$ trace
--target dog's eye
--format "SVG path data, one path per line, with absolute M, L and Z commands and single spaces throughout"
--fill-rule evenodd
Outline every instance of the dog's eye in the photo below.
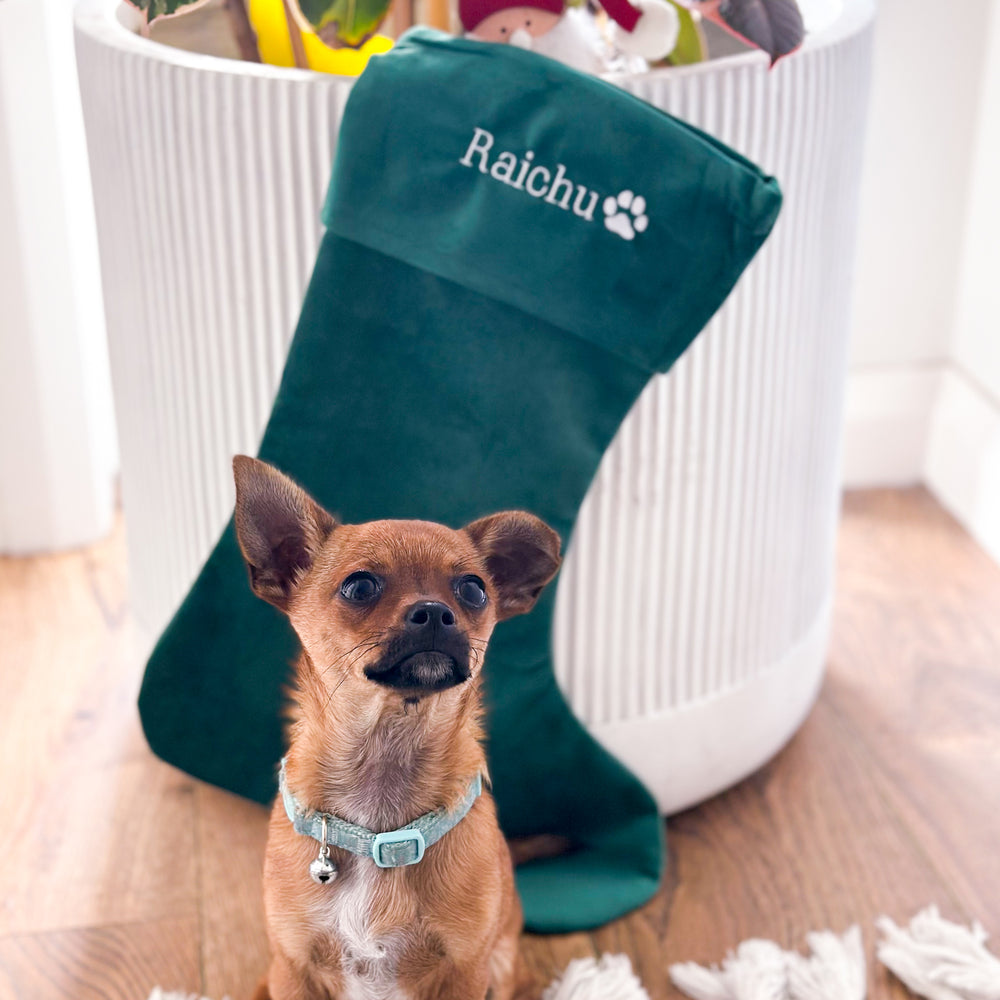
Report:
M 340 592 L 345 599 L 353 603 L 363 604 L 371 603 L 377 599 L 381 593 L 382 585 L 378 578 L 369 572 L 359 571 L 348 576 L 341 585 Z
M 456 579 L 454 586 L 455 593 L 461 602 L 474 609 L 479 609 L 485 606 L 487 599 L 484 582 L 478 577 L 473 575 L 467 575 Z

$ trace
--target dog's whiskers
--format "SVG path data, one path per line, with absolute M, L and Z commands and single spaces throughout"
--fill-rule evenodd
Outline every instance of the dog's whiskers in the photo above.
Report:
M 329 665 L 324 668 L 320 675 L 322 676 L 339 664 L 339 663 L 359 650 L 366 652 L 378 645 L 389 632 L 389 629 L 382 629 L 368 637 L 364 640 L 334 659 Z
M 334 667 L 340 666 L 341 676 L 332 689 L 324 705 L 324 711 L 328 708 L 337 692 L 349 677 L 351 669 L 357 661 L 370 651 L 378 647 L 382 640 L 389 630 L 381 630 L 367 639 L 357 644 L 349 650 L 337 657 L 321 672 L 320 676 L 324 677 Z M 352 657 L 347 663 L 342 662 L 348 657 Z

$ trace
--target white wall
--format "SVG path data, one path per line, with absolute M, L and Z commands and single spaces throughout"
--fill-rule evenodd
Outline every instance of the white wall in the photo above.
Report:
M 1000 561 L 1000 184 L 1000 3 L 993 3 L 989 22 L 983 26 L 986 58 L 977 113 L 978 122 L 970 160 L 970 179 L 948 367 L 933 410 L 924 470 L 928 484 L 992 555 Z
M 108 531 L 111 522 L 116 451 L 104 333 L 96 239 L 76 77 L 70 0 L 0 0 L 0 359 L 0 552 L 23 552 L 83 544 Z
M 991 17 L 984 33 L 986 54 L 978 111 L 978 117 L 970 172 L 971 178 L 962 251 L 952 355 L 955 365 L 996 402 L 1000 397 L 1000 185 L 1000 26 L 1000 3 L 991 4 Z
M 862 198 L 855 326 L 848 393 L 845 459 L 846 486 L 892 485 L 924 482 L 993 556 L 1000 561 L 1000 184 L 1000 0 L 968 0 L 952 7 L 932 0 L 881 0 L 876 42 L 876 62 Z
M 922 480 L 932 412 L 950 359 L 972 173 L 973 152 L 982 118 L 980 111 L 987 52 L 987 29 L 997 0 L 965 0 L 959 5 L 942 4 L 939 0 L 880 0 L 876 34 L 874 76 L 862 189 L 853 340 L 847 406 L 845 480 L 848 486 L 904 484 Z

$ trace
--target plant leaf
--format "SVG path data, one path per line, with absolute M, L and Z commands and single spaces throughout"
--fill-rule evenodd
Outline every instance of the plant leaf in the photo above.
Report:
M 675 8 L 679 16 L 679 33 L 676 45 L 666 60 L 670 65 L 687 65 L 704 61 L 707 57 L 707 48 L 702 30 L 691 11 L 674 0 L 669 0 Z
M 391 0 L 291 0 L 304 20 L 326 45 L 336 48 L 345 47 L 358 48 L 373 35 L 387 14 Z
M 126 0 L 130 5 L 146 13 L 146 21 L 150 24 L 160 17 L 175 14 L 185 8 L 194 7 L 207 1 L 205 0 Z
M 769 54 L 773 62 L 797 48 L 801 43 L 805 35 L 802 15 L 794 0 L 721 0 L 716 10 L 721 24 L 734 34 Z

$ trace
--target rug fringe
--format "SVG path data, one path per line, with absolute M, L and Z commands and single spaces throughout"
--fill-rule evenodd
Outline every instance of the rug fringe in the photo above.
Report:
M 545 989 L 540 1000 L 650 1000 L 649 995 L 633 972 L 629 958 L 625 955 L 603 954 L 599 960 L 592 958 L 577 959 L 570 962 L 563 974 Z
M 866 993 L 866 964 L 860 927 L 853 925 L 841 936 L 827 930 L 806 935 L 810 956 L 783 950 L 773 942 L 756 938 L 744 942 L 718 966 L 705 967 L 692 962 L 672 964 L 668 970 L 673 984 L 695 1000 L 864 1000 Z M 927 1000 L 1000 1000 L 1000 959 L 986 948 L 987 933 L 977 921 L 968 927 L 944 920 L 933 905 L 916 914 L 906 928 L 900 928 L 886 915 L 875 922 L 883 937 L 877 948 L 878 959 L 912 991 Z M 564 973 L 545 989 L 540 1000 L 650 1000 L 625 955 L 606 955 L 570 961 Z M 148 1000 L 209 1000 L 194 993 L 164 991 L 157 986 Z
M 695 1000 L 864 1000 L 866 993 L 866 968 L 860 928 L 855 924 L 842 937 L 828 931 L 809 934 L 807 940 L 812 953 L 809 957 L 783 950 L 773 942 L 754 938 L 744 942 L 717 967 L 708 968 L 692 963 L 674 964 L 669 969 L 670 977 L 676 986 Z
M 929 906 L 914 916 L 907 928 L 899 928 L 889 917 L 881 916 L 875 924 L 884 936 L 877 949 L 878 959 L 913 992 L 930 1000 L 1000 1000 L 1000 960 L 984 946 L 989 936 L 979 922 L 973 922 L 971 928 L 948 921 L 941 917 L 936 906 Z
M 807 958 L 795 953 L 790 953 L 789 972 L 789 991 L 794 1000 L 864 1000 L 867 988 L 865 955 L 861 931 L 859 925 L 852 925 L 841 937 L 830 931 L 808 933 L 806 940 L 812 954 Z
M 704 967 L 692 962 L 674 964 L 669 967 L 670 978 L 677 987 L 696 1000 L 787 1000 L 788 955 L 773 942 L 761 939 L 750 939 L 740 944 L 734 953 L 730 953 L 720 966 Z

